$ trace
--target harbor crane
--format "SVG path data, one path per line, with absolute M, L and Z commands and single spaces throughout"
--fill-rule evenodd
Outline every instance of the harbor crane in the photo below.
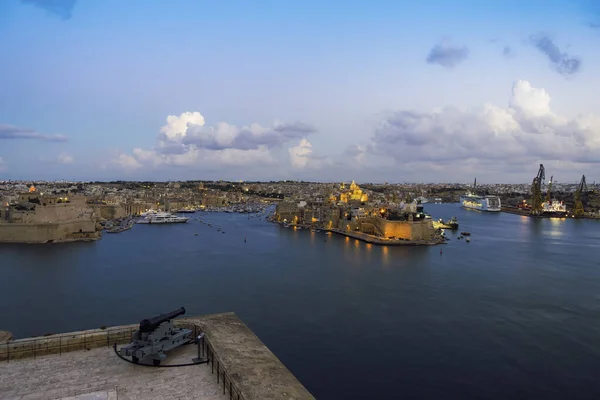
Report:
M 550 204 L 552 199 L 551 198 L 551 194 L 553 182 L 553 177 L 552 175 L 548 184 L 548 187 L 546 197 L 546 201 L 549 205 Z
M 531 188 L 532 197 L 531 206 L 531 215 L 540 215 L 543 210 L 542 202 L 543 204 L 543 197 L 541 187 L 545 179 L 545 169 L 542 163 L 540 166 L 537 175 L 533 180 Z
M 584 209 L 582 201 L 582 195 L 588 191 L 586 181 L 585 175 L 583 175 L 581 179 L 580 183 L 577 189 L 574 194 L 574 217 L 582 217 L 584 214 Z

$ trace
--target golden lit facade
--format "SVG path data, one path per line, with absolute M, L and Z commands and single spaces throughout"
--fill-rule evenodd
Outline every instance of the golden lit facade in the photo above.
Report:
M 343 203 L 347 203 L 353 201 L 364 203 L 368 202 L 368 196 L 353 180 L 350 186 L 347 190 L 345 184 L 341 183 L 340 190 L 341 192 L 339 197 L 339 201 Z

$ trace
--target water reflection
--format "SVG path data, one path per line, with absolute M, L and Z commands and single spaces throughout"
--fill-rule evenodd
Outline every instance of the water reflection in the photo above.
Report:
M 389 247 L 387 246 L 381 246 L 381 259 L 384 266 L 388 265 L 390 260 L 389 253 Z
M 550 218 L 549 220 L 550 224 L 549 224 L 551 229 L 547 231 L 547 235 L 554 237 L 560 237 L 564 235 L 564 230 L 563 230 L 566 219 L 567 218 Z

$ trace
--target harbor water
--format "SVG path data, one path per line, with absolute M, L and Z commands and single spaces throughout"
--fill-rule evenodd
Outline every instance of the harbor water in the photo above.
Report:
M 587 220 L 530 219 L 516 215 L 462 210 L 458 204 L 426 205 L 425 209 L 436 219 L 457 216 L 461 231 L 471 232 L 471 242 L 457 239 L 458 233 L 446 232 L 451 239 L 447 245 L 428 247 L 379 247 L 341 236 L 281 227 L 244 214 L 208 213 L 187 214 L 192 218 L 187 224 L 161 225 L 138 225 L 120 234 L 106 235 L 98 242 L 37 245 L 0 245 L 0 328 L 23 337 L 130 323 L 183 306 L 189 315 L 234 311 L 318 399 L 467 398 L 495 399 L 516 398 L 600 398 L 600 384 L 596 377 L 600 364 L 600 222 Z

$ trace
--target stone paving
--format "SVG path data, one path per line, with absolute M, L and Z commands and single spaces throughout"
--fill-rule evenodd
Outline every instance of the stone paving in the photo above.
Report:
M 230 396 L 222 394 L 222 388 L 217 384 L 216 375 L 212 375 L 210 367 L 206 364 L 172 368 L 157 368 L 140 366 L 125 362 L 116 356 L 111 347 L 88 350 L 18 360 L 0 363 L 0 399 L 34 400 L 49 399 L 74 400 L 118 400 L 175 399 L 226 400 Z M 187 345 L 169 352 L 164 364 L 172 364 L 189 363 L 197 354 L 197 346 Z

